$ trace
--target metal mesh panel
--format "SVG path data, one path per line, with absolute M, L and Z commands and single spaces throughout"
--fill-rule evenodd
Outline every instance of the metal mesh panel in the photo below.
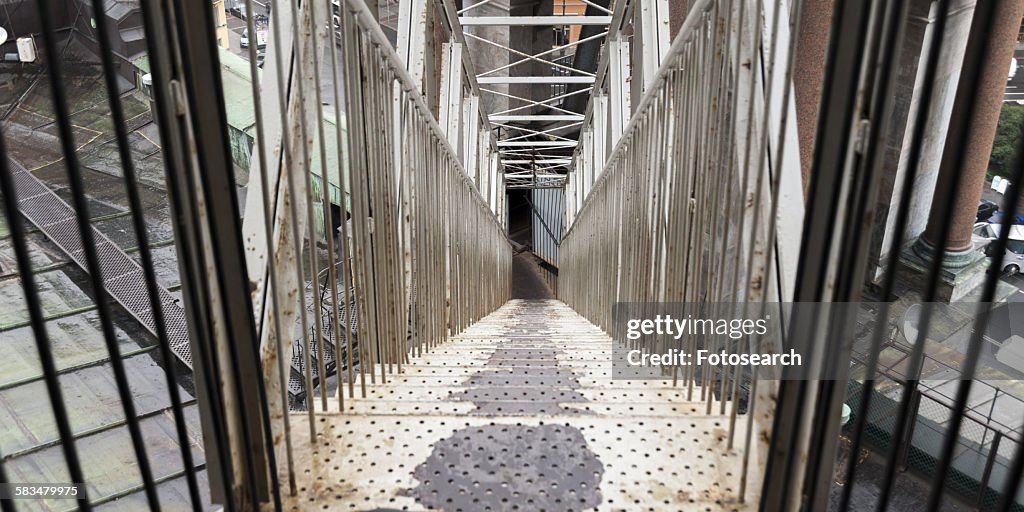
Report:
M 16 161 L 10 161 L 19 197 L 18 207 L 22 214 L 84 269 L 86 262 L 76 222 L 76 213 L 70 206 Z M 142 268 L 96 228 L 92 228 L 104 283 L 105 291 L 121 305 L 151 333 L 156 334 L 156 330 Z M 167 290 L 161 287 L 158 291 L 161 300 L 168 341 L 172 351 L 182 363 L 191 369 L 192 359 L 184 310 Z
M 874 447 L 884 450 L 888 448 L 896 430 L 895 420 L 899 402 L 891 398 L 900 392 L 902 388 L 900 384 L 890 379 L 882 377 L 875 381 L 875 390 L 870 405 L 864 434 L 868 443 Z M 864 388 L 863 384 L 855 381 L 850 381 L 849 386 L 847 403 L 854 407 L 859 405 Z M 851 411 L 853 417 L 861 413 L 855 409 Z M 846 426 L 851 429 L 855 422 L 851 420 Z
M 343 357 L 346 357 L 347 343 L 345 337 L 346 330 L 350 329 L 353 337 L 353 366 L 358 367 L 358 340 L 355 334 L 358 328 L 357 313 L 357 307 L 355 301 L 355 288 L 349 288 L 347 296 L 349 300 L 348 305 L 342 304 L 338 306 L 338 317 L 342 323 L 339 330 L 341 336 L 340 340 Z M 328 293 L 322 299 L 322 327 L 324 342 L 324 363 L 325 371 L 328 377 L 337 373 L 337 365 L 335 359 L 335 345 L 333 319 L 330 313 L 331 305 Z M 303 339 L 301 335 L 292 345 L 292 368 L 288 384 L 288 390 L 295 400 L 300 401 L 305 395 L 303 349 Z M 315 329 L 311 324 L 310 341 L 310 350 L 312 379 L 315 387 L 320 384 L 319 367 L 319 355 L 316 350 L 315 335 Z M 312 314 L 313 302 L 308 300 L 307 308 Z M 325 288 L 327 283 L 322 283 Z M 326 274 L 325 270 L 320 274 Z

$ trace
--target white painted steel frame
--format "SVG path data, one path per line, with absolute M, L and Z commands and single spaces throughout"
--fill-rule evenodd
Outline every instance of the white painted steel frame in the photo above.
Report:
M 468 17 L 464 16 L 459 18 L 460 22 L 463 26 L 548 26 L 571 25 L 608 25 L 611 21 L 611 16 L 574 16 L 566 15 L 564 16 L 500 16 Z
M 570 227 L 561 244 L 559 297 L 610 333 L 612 305 L 617 302 L 676 302 L 699 303 L 735 302 L 755 304 L 779 300 L 794 275 L 779 263 L 780 247 L 799 247 L 799 235 L 782 229 L 784 222 L 799 225 L 802 213 L 777 208 L 783 187 L 788 201 L 803 201 L 792 183 L 799 183 L 799 166 L 792 157 L 796 135 L 786 121 L 791 114 L 791 45 L 778 43 L 790 34 L 771 13 L 790 13 L 787 2 L 776 0 L 766 7 L 764 0 L 701 0 L 693 6 L 676 40 L 662 53 L 664 61 L 652 71 L 650 60 L 640 63 L 648 69 L 633 70 L 634 86 L 640 75 L 646 86 L 630 117 L 621 64 L 629 59 L 615 33 L 618 24 L 613 22 L 610 49 L 602 63 L 566 189 L 566 219 Z M 771 428 L 774 381 L 755 381 L 750 391 L 751 409 L 742 450 L 744 465 L 736 496 L 741 502 L 754 493 L 748 483 L 762 474 L 767 438 L 749 434 Z M 737 396 L 739 375 L 721 374 L 716 382 L 708 371 L 699 377 L 691 368 L 675 368 L 673 375 L 692 392 L 699 389 L 711 415 L 712 394 L 706 391 L 718 385 L 719 396 Z M 649 17 L 664 4 L 640 0 L 616 5 L 616 14 L 634 12 L 643 26 L 660 26 Z M 662 45 L 657 37 L 641 37 L 633 55 L 659 54 Z M 721 350 L 690 336 L 681 348 Z M 733 450 L 737 419 L 734 411 L 729 413 L 728 444 Z M 654 345 L 643 345 L 642 350 L 660 350 Z M 780 211 L 789 214 L 785 220 L 775 217 Z M 602 142 L 610 140 L 612 147 L 601 149 Z M 605 67 L 617 59 L 615 70 Z
M 522 59 L 509 58 L 509 63 L 478 74 L 476 78 L 480 84 L 511 84 L 563 85 L 591 84 L 597 82 L 595 74 L 582 71 L 562 63 L 559 58 L 549 59 L 542 58 L 577 46 L 583 43 L 605 38 L 608 31 L 532 54 L 467 33 L 467 37 L 503 50 Z M 550 123 L 556 126 L 523 131 L 533 135 L 512 135 L 508 141 L 499 143 L 499 147 L 526 147 L 560 149 L 571 147 L 564 136 L 549 136 L 552 132 L 575 127 L 585 117 L 560 108 L 555 102 L 570 96 L 592 92 L 592 87 L 584 90 L 552 95 L 553 97 L 540 101 L 509 94 L 504 92 L 484 89 L 483 92 L 523 101 L 525 105 L 514 107 L 491 116 L 489 120 L 495 127 L 510 128 L 509 123 Z M 614 21 L 613 11 L 590 2 L 584 2 L 609 16 L 592 16 L 567 15 L 557 16 L 497 16 L 473 17 L 464 15 L 478 6 L 490 4 L 490 0 L 459 10 L 459 24 L 469 26 L 503 26 L 507 27 L 528 26 L 538 27 L 547 26 L 554 28 L 560 26 L 609 25 Z M 498 72 L 506 71 L 526 62 L 541 62 L 555 70 L 565 71 L 567 75 L 533 76 L 494 76 Z M 533 170 L 541 172 L 557 168 L 561 163 L 553 165 L 531 163 L 540 155 L 532 154 L 522 154 L 530 159 L 517 158 L 517 165 L 546 165 Z M 530 113 L 517 115 L 512 113 L 536 108 L 551 109 L 555 114 Z M 524 187 L 523 177 L 520 173 L 509 186 Z M 535 142 L 526 141 L 533 136 L 541 137 Z M 515 156 L 502 151 L 506 158 Z M 598 144 L 597 148 L 603 148 L 605 144 Z M 564 176 L 558 182 L 565 183 Z M 552 155 L 552 159 L 562 155 Z M 667 18 L 667 9 L 663 14 Z

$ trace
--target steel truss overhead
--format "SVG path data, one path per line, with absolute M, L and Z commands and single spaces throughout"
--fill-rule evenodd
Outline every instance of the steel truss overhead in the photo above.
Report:
M 603 29 L 596 35 L 579 38 L 580 28 L 589 25 L 606 27 L 613 21 L 612 10 L 594 1 L 557 2 L 549 15 L 523 16 L 486 16 L 480 8 L 493 0 L 485 0 L 458 11 L 460 26 L 550 28 L 550 45 L 540 51 L 525 52 L 514 44 L 504 44 L 467 32 L 464 37 L 487 49 L 507 52 L 508 58 L 491 58 L 492 62 L 505 64 L 481 65 L 476 76 L 483 94 L 509 101 L 509 109 L 489 114 L 490 125 L 497 135 L 498 146 L 505 170 L 506 188 L 559 188 L 565 186 L 572 152 L 580 143 L 579 134 L 585 115 L 564 108 L 564 99 L 581 94 L 591 94 L 597 75 L 573 66 L 575 51 L 580 44 L 606 39 L 608 31 Z M 503 86 L 532 85 L 529 94 L 498 90 Z M 548 71 L 543 74 L 536 74 L 537 62 Z

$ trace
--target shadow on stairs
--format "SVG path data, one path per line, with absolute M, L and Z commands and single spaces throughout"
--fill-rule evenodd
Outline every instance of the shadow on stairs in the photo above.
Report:
M 368 398 L 345 399 L 345 413 L 318 414 L 318 436 L 310 451 L 305 415 L 292 415 L 300 494 L 287 504 L 294 510 L 437 510 L 474 512 L 490 510 L 557 511 L 584 510 L 752 510 L 758 498 L 750 495 L 746 506 L 734 501 L 743 457 L 726 449 L 727 416 L 707 416 L 698 392 L 688 401 L 686 388 L 673 388 L 670 380 L 612 380 L 612 338 L 557 300 L 513 300 L 439 348 L 417 359 L 387 383 L 370 388 Z

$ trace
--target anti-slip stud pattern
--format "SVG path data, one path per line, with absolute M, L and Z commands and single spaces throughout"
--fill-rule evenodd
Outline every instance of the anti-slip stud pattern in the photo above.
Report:
M 433 351 L 413 360 L 384 384 L 368 387 L 367 398 L 345 398 L 345 413 L 321 413 L 318 417 L 318 437 L 311 446 L 304 415 L 292 415 L 301 499 L 287 502 L 291 510 L 434 510 L 457 511 L 710 511 L 753 510 L 758 497 L 747 495 L 747 505 L 737 504 L 735 486 L 742 468 L 741 453 L 727 450 L 728 416 L 707 415 L 700 388 L 673 387 L 670 380 L 612 380 L 611 375 L 612 340 L 559 301 L 512 301 Z M 743 421 L 738 423 L 737 438 L 742 438 Z

